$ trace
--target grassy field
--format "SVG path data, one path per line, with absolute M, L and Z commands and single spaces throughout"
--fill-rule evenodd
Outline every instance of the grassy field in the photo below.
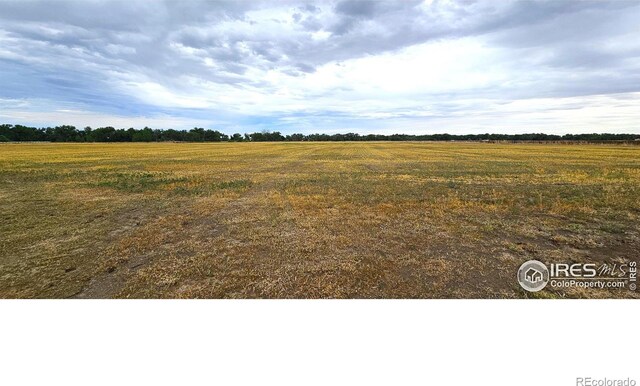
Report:
M 546 262 L 621 262 L 638 259 L 640 248 L 640 146 L 458 143 L 165 143 L 153 144 L 0 144 L 0 298 L 105 298 L 495 298 L 548 297 L 639 297 L 629 290 L 559 290 L 548 288 L 534 295 L 521 289 L 515 278 L 520 263 L 533 258 Z

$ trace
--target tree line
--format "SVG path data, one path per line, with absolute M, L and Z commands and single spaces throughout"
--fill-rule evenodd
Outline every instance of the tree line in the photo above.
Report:
M 284 135 L 277 131 L 266 131 L 251 133 L 227 135 L 219 131 L 201 128 L 194 128 L 188 131 L 171 129 L 163 130 L 146 127 L 142 129 L 117 129 L 113 127 L 107 127 L 78 129 L 74 126 L 66 125 L 53 127 L 39 128 L 19 125 L 1 124 L 0 129 L 0 142 L 19 141 L 76 142 L 158 142 L 169 141 L 192 142 L 219 142 L 226 141 L 245 142 L 304 141 L 595 141 L 627 141 L 640 140 L 640 134 L 572 134 L 558 135 L 538 133 L 534 134 L 470 134 L 466 135 L 438 134 L 419 135 L 397 134 L 388 135 L 376 134 L 361 135 L 356 133 L 336 134 L 294 134 Z

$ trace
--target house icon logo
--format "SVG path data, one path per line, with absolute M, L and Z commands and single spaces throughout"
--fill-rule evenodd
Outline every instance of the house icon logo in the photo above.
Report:
M 539 282 L 543 280 L 543 275 L 541 272 L 534 268 L 530 267 L 525 273 L 525 277 L 527 281 L 534 284 Z
M 549 272 L 546 266 L 542 262 L 535 260 L 529 260 L 521 265 L 518 271 L 518 281 L 524 289 L 530 292 L 536 292 L 542 290 L 547 284 L 549 280 Z

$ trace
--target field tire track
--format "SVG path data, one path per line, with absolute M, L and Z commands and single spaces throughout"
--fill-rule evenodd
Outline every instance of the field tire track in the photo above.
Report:
M 140 269 L 154 263 L 161 256 L 149 254 L 139 255 L 106 270 L 94 277 L 78 292 L 67 297 L 75 299 L 101 299 L 116 298 L 126 285 L 129 279 Z M 282 172 L 279 177 L 265 181 L 251 188 L 236 200 L 231 201 L 216 213 L 215 217 L 209 216 L 198 218 L 191 225 L 193 233 L 202 235 L 202 237 L 213 238 L 222 236 L 228 231 L 228 227 L 225 223 L 231 220 L 239 214 L 255 206 L 255 199 L 272 190 L 287 179 L 286 174 Z M 305 162 L 304 156 L 313 151 L 306 149 L 296 154 L 296 159 L 285 163 L 278 168 L 284 171 L 296 170 L 298 166 Z M 180 208 L 180 210 L 167 215 L 190 215 L 189 209 Z

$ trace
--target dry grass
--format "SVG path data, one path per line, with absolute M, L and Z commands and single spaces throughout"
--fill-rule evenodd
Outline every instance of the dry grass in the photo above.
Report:
M 0 297 L 35 298 L 91 297 L 214 298 L 492 298 L 531 297 L 516 283 L 515 274 L 521 262 L 533 258 L 543 261 L 620 261 L 638 258 L 640 247 L 640 148 L 630 146 L 437 143 L 263 143 L 164 144 L 0 144 Z M 638 297 L 635 293 L 618 290 L 544 290 L 544 297 Z

